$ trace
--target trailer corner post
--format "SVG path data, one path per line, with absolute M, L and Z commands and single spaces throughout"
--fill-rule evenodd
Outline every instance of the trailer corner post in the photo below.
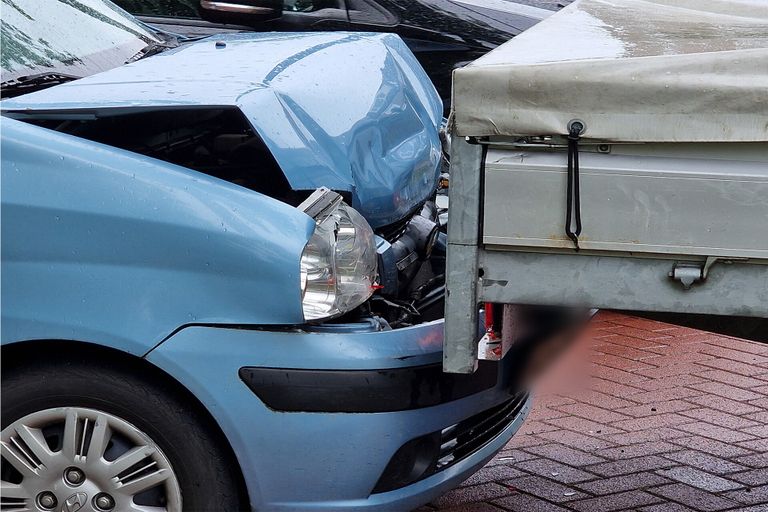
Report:
M 445 335 L 443 345 L 443 371 L 451 373 L 473 373 L 477 366 L 478 302 L 477 298 L 479 237 L 480 229 L 483 146 L 454 134 L 451 146 L 451 157 L 449 198 L 450 212 L 448 224 L 447 264 L 446 277 L 447 293 L 445 311 Z

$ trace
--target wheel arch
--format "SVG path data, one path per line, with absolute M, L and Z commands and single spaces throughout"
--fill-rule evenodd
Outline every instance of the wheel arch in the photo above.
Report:
M 16 369 L 29 365 L 38 365 L 39 354 L 45 354 L 46 358 L 58 361 L 73 361 L 104 365 L 105 361 L 110 365 L 118 365 L 124 369 L 134 372 L 158 385 L 163 386 L 194 409 L 196 413 L 196 418 L 201 419 L 214 434 L 214 436 L 226 453 L 226 456 L 237 469 L 237 486 L 244 507 L 250 508 L 250 498 L 241 467 L 232 447 L 219 424 L 207 408 L 193 393 L 170 374 L 143 358 L 117 349 L 93 343 L 73 340 L 29 340 L 3 344 L 0 348 L 0 359 L 3 376 Z

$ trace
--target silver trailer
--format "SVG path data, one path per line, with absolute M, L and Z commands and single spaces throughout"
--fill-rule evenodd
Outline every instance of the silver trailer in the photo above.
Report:
M 477 306 L 485 302 L 768 317 L 768 3 L 752 0 L 579 0 L 468 66 L 454 72 L 449 226 L 444 371 L 471 373 L 478 358 Z

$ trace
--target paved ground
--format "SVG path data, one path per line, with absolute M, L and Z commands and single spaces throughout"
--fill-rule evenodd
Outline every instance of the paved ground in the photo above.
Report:
M 535 512 L 638 510 L 644 512 L 721 511 L 768 511 L 768 345 L 761 344 L 608 312 L 601 312 L 575 351 L 542 381 L 532 413 L 521 431 L 500 454 L 470 480 L 418 512 L 433 511 L 497 512 L 506 511 Z

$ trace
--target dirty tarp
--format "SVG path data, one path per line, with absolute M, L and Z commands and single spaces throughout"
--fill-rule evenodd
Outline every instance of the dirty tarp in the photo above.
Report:
M 631 142 L 768 141 L 768 2 L 764 0 L 579 0 L 464 68 L 454 71 L 453 109 L 456 133 L 466 136 L 567 134 L 567 123 L 574 118 L 586 122 L 585 138 Z

